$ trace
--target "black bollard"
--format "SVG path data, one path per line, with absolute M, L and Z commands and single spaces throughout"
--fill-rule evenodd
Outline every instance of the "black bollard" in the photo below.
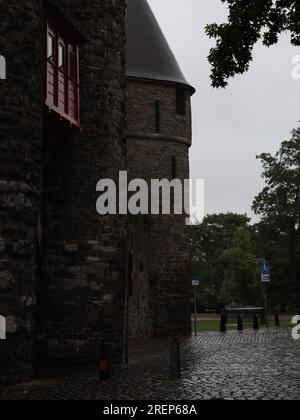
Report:
M 226 333 L 227 329 L 227 317 L 225 313 L 222 313 L 221 315 L 220 328 L 220 332 L 222 333 Z
M 241 314 L 238 318 L 238 331 L 242 332 L 244 330 L 243 319 L 242 315 Z
M 275 316 L 275 326 L 279 328 L 280 326 L 280 317 L 278 313 L 276 313 Z
M 256 331 L 260 330 L 259 329 L 259 318 L 257 314 L 255 316 L 254 314 L 253 321 L 253 329 Z
M 109 368 L 108 355 L 107 346 L 105 342 L 103 340 L 100 344 L 99 349 L 99 377 L 100 381 L 107 380 L 109 379 Z
M 179 341 L 177 338 L 173 338 L 171 344 L 170 358 L 169 373 L 169 378 L 172 382 L 181 378 L 181 369 L 180 350 L 180 346 Z

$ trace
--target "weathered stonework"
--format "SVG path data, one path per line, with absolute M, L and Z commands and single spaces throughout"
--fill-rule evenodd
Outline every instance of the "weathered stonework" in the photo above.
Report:
M 0 81 L 0 315 L 6 317 L 7 339 L 0 342 L 0 383 L 13 383 L 31 380 L 36 366 L 45 365 L 93 363 L 97 360 L 99 341 L 106 340 L 110 359 L 119 361 L 125 358 L 128 336 L 136 337 L 190 333 L 190 300 L 189 244 L 184 216 L 99 216 L 96 211 L 96 185 L 100 179 L 109 178 L 118 181 L 119 172 L 129 169 L 129 176 L 147 179 L 173 177 L 175 158 L 177 178 L 184 179 L 189 177 L 188 154 L 191 138 L 190 88 L 184 85 L 187 112 L 185 116 L 176 115 L 176 83 L 162 83 L 126 78 L 125 53 L 125 0 L 51 0 L 52 7 L 56 7 L 61 21 L 69 22 L 81 35 L 83 42 L 80 48 L 80 87 L 81 129 L 76 131 L 54 113 L 49 113 L 44 104 L 45 19 L 50 4 L 47 0 L 13 0 L 0 3 L 0 54 L 6 58 L 8 79 Z M 158 131 L 154 104 L 160 100 L 160 131 Z M 128 0 L 129 4 L 136 7 L 143 0 Z M 126 117 L 127 104 L 129 109 L 127 122 Z
M 112 1 L 63 0 L 55 3 L 88 41 L 80 48 L 81 118 L 81 133 L 58 132 L 49 117 L 44 133 L 42 238 L 43 271 L 43 287 L 40 291 L 40 318 L 42 322 L 40 326 L 39 344 L 46 352 L 44 358 L 56 362 L 62 359 L 68 362 L 92 362 L 97 360 L 99 342 L 103 339 L 109 342 L 113 356 L 120 360 L 122 350 L 124 287 L 124 255 L 126 247 L 126 219 L 115 216 L 99 217 L 94 206 L 97 200 L 96 185 L 100 178 L 118 179 L 118 172 L 126 166 L 125 119 L 125 40 L 124 35 L 125 1 Z
M 104 338 L 110 343 L 115 358 L 120 359 L 122 345 L 124 288 L 124 254 L 126 247 L 126 219 L 114 217 L 100 218 L 96 212 L 96 183 L 103 177 L 117 178 L 119 170 L 124 170 L 126 161 L 125 115 L 126 88 L 125 81 L 125 34 L 124 29 L 125 1 L 63 0 L 55 2 L 64 17 L 73 23 L 87 40 L 80 50 L 81 100 L 81 133 L 75 132 L 45 112 L 43 103 L 44 26 L 47 4 L 41 0 L 26 0 L 21 2 L 13 1 L 0 3 L 0 51 L 7 60 L 7 79 L 0 82 L 0 314 L 7 318 L 8 339 L 0 344 L 0 382 L 16 382 L 30 379 L 33 373 L 33 363 L 66 360 L 72 362 L 91 361 L 97 358 L 99 340 Z
M 191 331 L 190 314 L 191 281 L 190 272 L 190 247 L 188 230 L 185 224 L 186 215 L 151 215 L 141 223 L 137 223 L 132 232 L 132 250 L 134 258 L 133 290 L 129 305 L 130 317 L 130 333 L 134 337 L 152 334 L 157 335 L 189 335 Z M 171 181 L 174 176 L 182 181 L 189 178 L 189 148 L 191 144 L 191 120 L 190 91 L 186 88 L 186 116 L 180 116 L 176 114 L 176 85 L 130 79 L 128 81 L 128 160 L 131 178 L 142 178 L 148 181 L 149 186 L 152 179 L 167 179 Z M 160 133 L 156 131 L 156 117 L 155 104 L 158 99 L 160 103 Z M 144 268 L 142 272 L 138 269 L 142 260 Z M 176 163 L 176 175 L 173 166 L 174 158 Z
M 7 80 L 0 80 L 0 248 L 0 314 L 7 318 L 8 334 L 7 340 L 1 341 L 0 348 L 0 382 L 14 382 L 29 379 L 32 374 L 32 334 L 34 319 L 34 305 L 24 305 L 24 296 L 36 296 L 36 226 L 40 211 L 41 181 L 41 162 L 43 107 L 43 69 L 42 65 L 43 55 L 42 45 L 43 21 L 42 1 L 25 0 L 21 1 L 0 2 L 0 50 L 7 62 Z

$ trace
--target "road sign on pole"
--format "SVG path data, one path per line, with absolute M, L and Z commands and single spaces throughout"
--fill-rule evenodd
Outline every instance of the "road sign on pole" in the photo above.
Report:
M 271 282 L 271 278 L 270 274 L 262 274 L 261 277 L 261 281 L 264 283 L 269 283 Z
M 261 280 L 265 285 L 265 319 L 267 327 L 268 327 L 269 322 L 268 317 L 268 284 L 271 283 L 270 264 L 268 263 L 269 262 L 265 260 L 262 262 L 261 269 Z
M 194 324 L 195 336 L 197 336 L 197 287 L 201 286 L 200 285 L 200 281 L 204 280 L 202 275 L 193 275 L 192 278 L 192 283 L 194 291 Z
M 264 260 L 261 266 L 261 281 L 264 283 L 269 283 L 271 282 L 270 267 L 270 263 L 269 265 L 268 261 Z
M 268 261 L 264 260 L 261 266 L 261 274 L 266 275 L 270 275 L 270 263 L 269 265 Z

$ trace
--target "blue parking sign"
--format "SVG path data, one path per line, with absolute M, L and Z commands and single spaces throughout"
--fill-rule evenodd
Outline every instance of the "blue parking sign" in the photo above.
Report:
M 264 275 L 269 275 L 270 273 L 270 264 L 265 260 L 264 260 L 261 267 L 261 274 Z

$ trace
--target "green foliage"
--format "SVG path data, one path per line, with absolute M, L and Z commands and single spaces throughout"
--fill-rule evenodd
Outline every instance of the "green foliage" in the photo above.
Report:
M 300 279 L 300 230 L 299 226 L 300 220 L 300 129 L 293 130 L 291 140 L 283 142 L 281 147 L 274 157 L 269 154 L 263 154 L 258 157 L 262 161 L 263 169 L 263 177 L 266 183 L 266 188 L 254 199 L 253 210 L 262 217 L 262 222 L 256 226 L 257 244 L 260 244 L 260 250 L 272 262 L 272 276 L 273 280 L 272 289 L 274 296 L 278 302 L 286 302 L 299 297 Z
M 291 35 L 291 43 L 296 46 L 300 46 L 300 8 L 299 1 L 295 0 L 222 0 L 223 3 L 227 3 L 229 11 L 228 22 L 223 24 L 211 24 L 206 27 L 206 32 L 209 37 L 216 39 L 216 46 L 212 48 L 208 57 L 212 67 L 211 79 L 213 87 L 225 87 L 228 83 L 228 79 L 236 75 L 245 73 L 248 69 L 253 57 L 253 48 L 260 39 L 266 47 L 270 47 L 278 42 L 279 35 L 285 31 L 289 31 Z
M 191 226 L 192 260 L 192 264 L 193 274 L 204 274 L 205 280 L 201 285 L 198 291 L 199 295 L 199 302 L 206 308 L 215 309 L 223 305 L 219 300 L 219 294 L 223 283 L 226 264 L 221 258 L 224 251 L 232 246 L 235 233 L 238 227 L 249 228 L 249 220 L 247 216 L 237 214 L 230 213 L 226 214 L 209 215 L 204 219 L 202 224 Z
M 260 272 L 256 257 L 252 252 L 251 239 L 251 235 L 249 231 L 244 228 L 238 228 L 235 234 L 232 248 L 224 251 L 221 258 L 226 264 L 225 275 L 224 280 L 220 294 L 220 300 L 226 304 L 234 303 L 240 305 L 259 305 L 262 301 L 262 284 L 260 278 Z
M 292 140 L 283 142 L 279 152 L 274 156 L 267 154 L 263 154 L 257 157 L 262 161 L 263 169 L 263 177 L 266 183 L 266 187 L 263 190 L 255 199 L 253 205 L 253 211 L 262 217 L 262 221 L 272 225 L 278 234 L 288 234 L 295 231 L 295 226 L 299 220 L 300 211 L 298 198 L 299 190 L 299 174 L 298 167 L 300 164 L 300 129 L 292 131 Z
M 261 217 L 261 222 L 253 226 L 249 225 L 248 216 L 231 213 L 207 216 L 201 225 L 191 226 L 191 238 L 193 254 L 193 274 L 203 274 L 206 280 L 202 283 L 199 289 L 199 300 L 204 308 L 216 309 L 233 302 L 246 305 L 261 304 L 261 286 L 259 272 L 260 262 L 266 258 L 271 264 L 272 283 L 269 291 L 272 307 L 293 305 L 297 302 L 300 309 L 300 168 L 300 129 L 293 131 L 291 140 L 283 142 L 279 151 L 273 156 L 269 154 L 263 154 L 258 157 L 262 161 L 263 169 L 263 175 L 266 185 L 262 192 L 255 198 L 253 205 L 254 212 Z
M 272 282 L 269 288 L 270 301 L 273 307 L 277 310 L 284 310 L 291 301 L 291 292 L 294 288 L 292 277 L 290 274 L 290 264 L 289 249 L 282 242 L 280 236 L 278 236 L 272 226 L 260 221 L 253 229 L 253 251 L 255 254 L 260 256 L 260 259 L 266 258 L 271 265 L 271 278 Z

